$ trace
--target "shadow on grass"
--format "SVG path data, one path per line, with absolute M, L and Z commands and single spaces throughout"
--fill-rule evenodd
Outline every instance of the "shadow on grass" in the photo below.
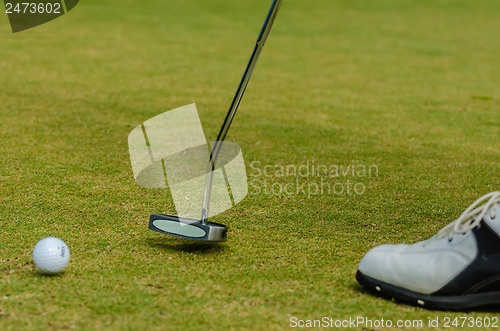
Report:
M 488 306 L 467 310 L 449 310 L 431 309 L 423 307 L 412 305 L 387 296 L 383 296 L 378 292 L 368 289 L 357 283 L 353 283 L 350 287 L 352 290 L 361 294 L 368 295 L 387 302 L 391 302 L 395 304 L 403 305 L 417 309 L 432 312 L 432 311 L 439 312 L 444 312 L 448 311 L 456 313 L 462 312 L 467 314 L 472 312 L 485 313 L 493 313 L 497 314 L 500 310 L 500 306 Z
M 152 247 L 171 250 L 181 252 L 200 254 L 200 255 L 205 254 L 215 254 L 222 253 L 227 250 L 227 246 L 223 243 L 209 242 L 201 242 L 187 240 L 183 239 L 162 237 L 164 238 L 150 238 L 145 241 Z
M 37 277 L 50 279 L 51 278 L 61 278 L 64 274 L 64 272 L 62 272 L 51 274 L 42 272 L 38 270 L 30 270 L 29 272 L 32 276 Z
M 26 263 L 15 265 L 7 265 L 3 268 L 0 269 L 0 273 L 8 277 L 9 275 L 16 274 L 21 275 L 24 277 L 30 276 L 31 277 L 37 277 L 41 278 L 52 279 L 60 278 L 65 275 L 65 270 L 57 273 L 49 273 L 43 272 L 32 262 L 24 262 Z

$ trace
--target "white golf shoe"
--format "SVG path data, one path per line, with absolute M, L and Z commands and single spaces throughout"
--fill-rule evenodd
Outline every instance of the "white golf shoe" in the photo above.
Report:
M 500 192 L 492 192 L 481 197 L 465 210 L 459 218 L 442 229 L 434 236 L 427 240 L 410 245 L 403 244 L 395 245 L 381 245 L 370 250 L 360 262 L 356 277 L 359 283 L 369 289 L 399 301 L 433 309 L 450 310 L 467 310 L 484 306 L 500 305 Z

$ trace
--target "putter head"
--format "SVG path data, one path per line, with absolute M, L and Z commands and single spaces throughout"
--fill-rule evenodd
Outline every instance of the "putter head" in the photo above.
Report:
M 227 241 L 227 228 L 225 225 L 207 221 L 204 225 L 200 220 L 169 215 L 157 214 L 151 214 L 149 222 L 149 229 L 161 233 L 186 239 L 203 241 L 220 242 Z

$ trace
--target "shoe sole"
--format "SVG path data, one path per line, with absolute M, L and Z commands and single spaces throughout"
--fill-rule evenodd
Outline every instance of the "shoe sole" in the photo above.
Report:
M 392 298 L 398 301 L 409 304 L 429 309 L 455 311 L 471 310 L 476 308 L 483 307 L 500 306 L 500 292 L 479 293 L 456 296 L 442 296 L 428 295 L 412 291 L 396 286 L 377 280 L 365 275 L 358 270 L 356 276 L 357 281 L 366 288 L 385 297 Z

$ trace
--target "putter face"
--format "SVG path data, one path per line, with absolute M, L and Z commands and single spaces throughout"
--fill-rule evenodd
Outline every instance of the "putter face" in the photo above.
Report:
M 227 241 L 227 227 L 224 225 L 212 222 L 206 222 L 206 224 L 202 224 L 200 220 L 178 217 L 179 216 L 151 214 L 149 222 L 149 229 L 161 233 L 186 239 L 205 241 L 220 242 Z

